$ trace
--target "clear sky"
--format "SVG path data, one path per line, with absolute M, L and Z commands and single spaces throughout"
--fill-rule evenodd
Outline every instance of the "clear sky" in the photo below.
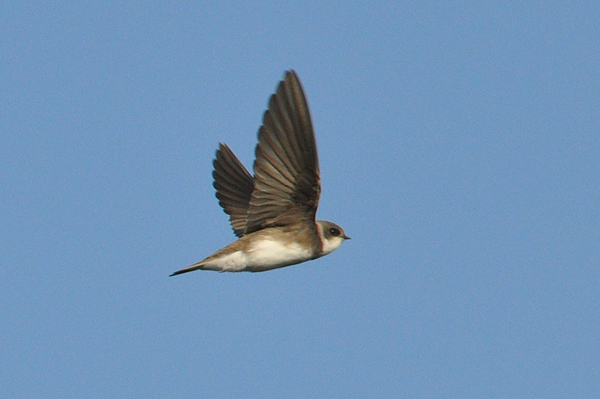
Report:
M 600 394 L 600 5 L 599 1 L 453 2 L 243 2 L 71 1 L 47 2 L 7 1 L 0 10 L 0 398 L 598 398 Z M 269 98 L 287 68 L 297 70 L 306 91 L 316 131 L 323 188 L 318 218 L 338 222 L 352 239 L 326 258 L 269 272 L 232 274 L 198 271 L 172 278 L 169 274 L 204 258 L 235 238 L 212 190 L 212 160 L 219 142 L 227 143 L 249 169 L 252 164 L 257 131 Z

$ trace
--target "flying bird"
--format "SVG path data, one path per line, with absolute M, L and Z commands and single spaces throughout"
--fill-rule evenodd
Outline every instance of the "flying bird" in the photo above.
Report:
M 255 151 L 254 178 L 246 169 L 227 145 L 220 143 L 213 165 L 214 186 L 219 204 L 229 216 L 232 228 L 238 239 L 199 262 L 175 272 L 171 276 L 200 269 L 224 272 L 260 272 L 292 265 L 315 259 L 328 254 L 337 249 L 348 237 L 341 227 L 332 222 L 315 220 L 321 189 L 316 143 L 307 101 L 297 74 L 293 70 L 286 72 L 276 91 L 271 97 L 258 134 L 258 143 Z

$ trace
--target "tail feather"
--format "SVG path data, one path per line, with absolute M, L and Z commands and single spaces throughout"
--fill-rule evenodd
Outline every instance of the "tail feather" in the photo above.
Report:
M 192 265 L 179 270 L 171 274 L 170 273 L 170 277 L 182 274 L 200 269 L 204 269 L 204 262 L 202 261 L 203 262 L 199 262 Z

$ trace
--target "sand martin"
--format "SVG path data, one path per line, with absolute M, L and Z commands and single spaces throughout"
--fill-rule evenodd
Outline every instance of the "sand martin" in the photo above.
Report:
M 221 143 L 216 153 L 213 176 L 216 193 L 220 205 L 229 216 L 232 228 L 238 239 L 201 261 L 173 273 L 172 276 L 199 269 L 226 272 L 239 272 L 243 271 L 260 272 L 292 265 L 315 259 L 330 253 L 339 247 L 348 238 L 341 227 L 331 222 L 315 220 L 321 189 L 316 143 L 307 101 L 297 74 L 293 71 L 288 71 L 271 97 L 258 134 L 258 142 L 255 152 L 254 177 L 249 173 L 227 145 Z

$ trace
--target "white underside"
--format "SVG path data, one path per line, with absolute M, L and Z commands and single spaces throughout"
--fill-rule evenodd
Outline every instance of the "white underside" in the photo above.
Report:
M 238 271 L 264 271 L 291 265 L 309 260 L 313 258 L 311 251 L 303 247 L 297 242 L 283 244 L 274 240 L 263 239 L 252 243 L 249 248 L 232 253 L 206 263 L 204 267 L 208 269 L 233 272 Z

